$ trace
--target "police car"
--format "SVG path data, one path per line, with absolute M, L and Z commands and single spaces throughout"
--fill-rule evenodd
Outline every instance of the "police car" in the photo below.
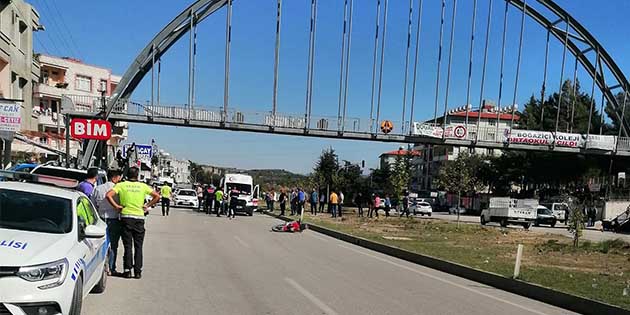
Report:
M 23 173 L 2 172 L 2 175 L 19 181 L 0 182 L 0 314 L 68 314 L 75 315 L 81 313 L 82 300 L 90 292 L 101 293 L 105 290 L 107 277 L 105 268 L 109 244 L 106 235 L 106 224 L 98 216 L 90 200 L 82 193 L 69 189 L 76 186 L 76 181 L 61 178 Z

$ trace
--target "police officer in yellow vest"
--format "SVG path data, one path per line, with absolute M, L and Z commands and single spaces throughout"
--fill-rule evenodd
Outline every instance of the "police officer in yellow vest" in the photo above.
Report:
M 123 277 L 131 278 L 131 269 L 134 268 L 134 277 L 140 280 L 142 271 L 143 259 L 143 244 L 145 233 L 145 213 L 158 202 L 160 195 L 146 184 L 138 181 L 139 169 L 135 167 L 129 168 L 129 180 L 124 182 L 117 183 L 107 194 L 107 198 L 114 208 L 120 211 L 120 215 L 123 228 L 122 235 L 124 250 L 123 260 L 124 262 L 124 270 Z M 150 194 L 153 198 L 149 203 L 145 205 L 145 197 Z M 117 194 L 121 203 L 119 205 L 113 197 Z M 133 260 L 132 257 L 132 246 L 133 248 Z

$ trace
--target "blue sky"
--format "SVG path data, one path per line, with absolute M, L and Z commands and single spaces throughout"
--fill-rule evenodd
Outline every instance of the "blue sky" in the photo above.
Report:
M 78 57 L 86 62 L 111 68 L 114 73 L 122 74 L 137 54 L 159 30 L 192 1 L 138 1 L 32 0 L 47 31 L 36 34 L 35 50 L 54 55 Z M 281 168 L 308 174 L 321 150 L 333 146 L 342 159 L 357 162 L 365 160 L 369 167 L 376 167 L 379 153 L 398 148 L 397 144 L 336 140 L 131 124 L 130 140 L 149 143 L 154 137 L 160 146 L 180 157 L 208 164 L 246 168 Z M 276 0 L 234 1 L 230 106 L 248 111 L 269 111 L 271 107 Z M 310 0 L 284 0 L 283 15 L 278 112 L 304 114 Z M 337 106 L 343 1 L 319 0 L 313 103 L 313 115 L 336 116 Z M 367 119 L 370 109 L 374 26 L 376 0 L 355 0 L 354 24 L 349 79 L 348 116 Z M 585 26 L 606 48 L 625 73 L 630 66 L 630 61 L 625 56 L 630 44 L 626 39 L 630 30 L 619 25 L 630 10 L 630 2 L 624 0 L 592 1 L 556 0 L 559 4 Z M 408 0 L 390 0 L 385 57 L 381 118 L 401 121 L 407 28 Z M 223 101 L 223 82 L 225 10 L 221 10 L 199 25 L 198 66 L 196 101 L 199 107 L 221 106 Z M 420 48 L 415 121 L 429 119 L 434 115 L 440 13 L 440 0 L 424 0 Z M 457 8 L 451 84 L 448 108 L 465 105 L 472 1 L 459 0 Z M 516 103 L 521 104 L 533 93 L 538 94 L 541 86 L 546 31 L 528 18 L 525 25 L 523 56 Z M 187 102 L 188 37 L 184 37 L 162 59 L 162 103 L 183 104 Z M 495 0 L 486 89 L 483 97 L 496 101 L 498 97 L 499 67 L 503 1 Z M 520 12 L 511 7 L 508 16 L 508 34 L 502 104 L 510 104 L 513 100 Z M 483 46 L 488 0 L 479 0 L 471 101 L 474 107 L 478 105 Z M 552 39 L 547 87 L 552 91 L 559 89 L 562 46 L 560 42 Z M 444 105 L 452 3 L 447 3 L 438 116 Z M 147 76 L 133 95 L 134 101 L 150 100 L 150 80 Z M 564 77 L 572 77 L 574 58 L 568 56 Z M 579 69 L 578 76 L 586 90 L 590 90 L 591 80 Z M 417 13 L 418 0 L 414 0 L 414 17 Z

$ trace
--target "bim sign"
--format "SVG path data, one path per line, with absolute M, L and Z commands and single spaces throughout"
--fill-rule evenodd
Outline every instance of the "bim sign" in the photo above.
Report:
M 82 139 L 107 140 L 111 138 L 112 128 L 110 122 L 103 120 L 74 119 L 73 119 L 72 119 L 70 123 L 70 134 L 73 138 Z

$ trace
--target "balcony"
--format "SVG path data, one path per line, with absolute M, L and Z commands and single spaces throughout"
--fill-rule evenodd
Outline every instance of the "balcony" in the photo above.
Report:
M 54 113 L 47 111 L 49 112 L 44 112 L 39 115 L 38 118 L 38 125 L 40 126 L 39 130 L 43 130 L 46 128 L 57 127 L 58 123 L 61 129 L 65 129 L 65 121 L 63 116 L 58 115 L 58 113 Z M 58 118 L 60 118 L 59 122 Z
M 56 86 L 52 86 L 48 84 L 43 83 L 35 84 L 34 91 L 34 95 L 37 97 L 43 97 L 45 96 L 57 98 L 61 98 L 62 95 L 67 93 L 67 84 L 57 84 Z

